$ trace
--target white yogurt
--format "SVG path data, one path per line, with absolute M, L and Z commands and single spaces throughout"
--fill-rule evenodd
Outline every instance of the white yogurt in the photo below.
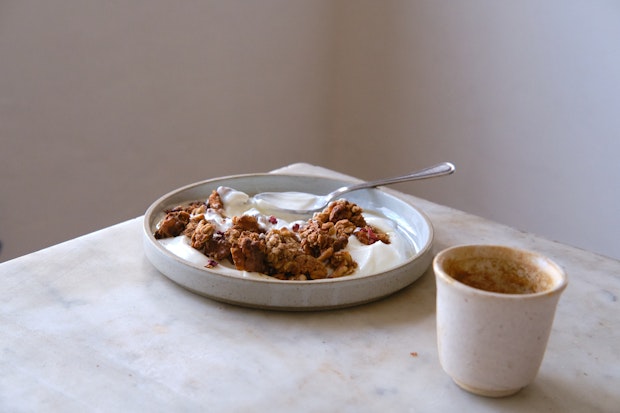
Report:
M 273 195 L 272 198 L 277 204 L 262 199 L 256 200 L 256 204 L 259 209 L 266 210 L 271 210 L 284 208 L 290 210 L 313 210 L 318 196 L 312 194 L 300 192 L 282 192 Z
M 363 244 L 354 236 L 349 237 L 347 246 L 345 250 L 349 251 L 352 257 L 358 264 L 358 268 L 354 274 L 358 275 L 368 275 L 386 271 L 403 263 L 408 257 L 406 240 L 397 232 L 395 224 L 388 219 L 364 212 L 363 214 L 365 219 L 368 224 L 388 234 L 390 238 L 390 244 L 386 244 L 382 242 L 376 242 L 370 245 Z

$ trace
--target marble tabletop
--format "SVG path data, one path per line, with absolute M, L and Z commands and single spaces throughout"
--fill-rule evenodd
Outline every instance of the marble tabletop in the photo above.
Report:
M 345 309 L 317 312 L 281 312 L 251 309 L 220 303 L 186 291 L 159 273 L 144 256 L 141 235 L 142 216 L 1 264 L 0 268 L 0 412 L 167 411 L 372 412 L 478 411 L 619 412 L 620 404 L 620 262 L 542 238 L 409 195 L 401 195 L 429 215 L 435 230 L 434 252 L 453 245 L 467 243 L 495 243 L 536 250 L 556 260 L 568 272 L 570 284 L 560 301 L 546 354 L 536 381 L 515 396 L 496 400 L 475 396 L 460 390 L 440 368 L 436 349 L 434 276 L 431 269 L 409 287 L 381 301 Z M 275 171 L 343 177 L 336 172 L 306 164 L 293 164 Z

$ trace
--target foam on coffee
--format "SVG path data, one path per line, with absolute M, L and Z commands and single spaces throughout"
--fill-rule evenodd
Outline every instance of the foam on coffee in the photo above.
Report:
M 445 272 L 456 280 L 471 287 L 492 292 L 508 294 L 530 294 L 543 292 L 552 289 L 554 285 L 554 280 L 552 276 L 533 263 L 525 256 L 500 256 L 493 257 L 464 257 L 447 260 L 445 264 Z

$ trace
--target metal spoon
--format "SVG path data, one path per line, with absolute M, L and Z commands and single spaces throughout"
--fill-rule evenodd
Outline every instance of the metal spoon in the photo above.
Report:
M 254 195 L 253 199 L 257 204 L 261 205 L 270 210 L 283 211 L 299 214 L 307 214 L 322 209 L 332 201 L 344 194 L 356 190 L 409 181 L 418 180 L 452 174 L 455 170 L 455 166 L 449 162 L 444 162 L 433 166 L 416 171 L 406 175 L 365 182 L 357 184 L 342 187 L 324 196 L 295 192 L 265 192 Z M 295 198 L 303 200 L 300 202 L 292 202 Z M 291 205 L 286 205 L 287 199 Z

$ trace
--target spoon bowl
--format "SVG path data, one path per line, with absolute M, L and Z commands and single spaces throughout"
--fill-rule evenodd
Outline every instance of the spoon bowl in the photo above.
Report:
M 259 193 L 253 196 L 253 201 L 258 205 L 264 209 L 299 214 L 308 214 L 322 209 L 330 203 L 346 193 L 365 188 L 373 188 L 378 186 L 431 178 L 452 174 L 455 170 L 455 166 L 449 162 L 443 162 L 433 166 L 422 169 L 405 175 L 364 182 L 339 188 L 325 195 L 317 195 L 300 192 L 267 192 Z

